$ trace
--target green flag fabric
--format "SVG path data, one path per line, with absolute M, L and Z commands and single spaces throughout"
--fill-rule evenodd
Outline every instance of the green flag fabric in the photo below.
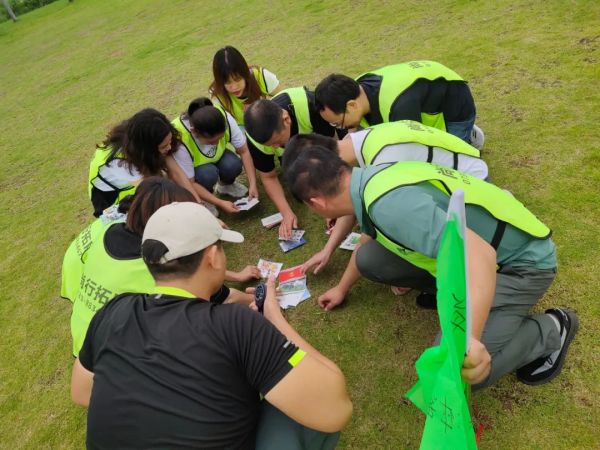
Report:
M 458 189 L 450 199 L 447 222 L 443 233 L 437 258 L 437 304 L 442 334 L 439 345 L 425 350 L 415 364 L 419 380 L 405 396 L 427 415 L 420 447 L 421 450 L 440 449 L 473 449 L 477 448 L 469 410 L 468 400 L 470 388 L 461 378 L 460 371 L 467 349 L 468 338 L 471 334 L 470 321 L 465 239 L 466 229 L 464 193 Z

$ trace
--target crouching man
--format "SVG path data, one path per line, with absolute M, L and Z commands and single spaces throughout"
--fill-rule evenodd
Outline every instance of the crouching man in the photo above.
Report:
M 221 242 L 242 243 L 243 235 L 222 228 L 213 216 L 200 204 L 184 202 L 163 206 L 149 219 L 143 235 L 142 256 L 156 282 L 155 291 L 147 294 L 123 294 L 107 304 L 93 318 L 72 374 L 71 395 L 75 403 L 88 407 L 87 448 L 284 448 L 330 448 L 334 448 L 341 430 L 350 419 L 352 406 L 347 394 L 344 376 L 336 365 L 309 345 L 285 320 L 276 301 L 274 281 L 269 281 L 263 316 L 244 305 L 212 305 L 206 300 L 224 282 L 226 258 Z

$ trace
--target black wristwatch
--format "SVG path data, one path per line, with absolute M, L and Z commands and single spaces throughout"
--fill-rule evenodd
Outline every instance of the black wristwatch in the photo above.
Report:
M 258 309 L 259 313 L 263 314 L 264 304 L 266 298 L 267 290 L 267 286 L 263 283 L 261 283 L 256 286 L 254 295 L 255 297 L 255 303 Z

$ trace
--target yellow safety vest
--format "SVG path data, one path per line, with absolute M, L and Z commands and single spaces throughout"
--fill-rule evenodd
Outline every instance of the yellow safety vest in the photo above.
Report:
M 112 150 L 112 147 L 100 147 L 95 150 L 94 156 L 90 164 L 89 173 L 88 193 L 91 200 L 92 188 L 96 179 L 99 179 L 112 188 L 112 190 L 118 192 L 118 196 L 115 202 L 115 204 L 120 202 L 124 197 L 135 193 L 136 186 L 129 185 L 119 188 L 113 185 L 109 182 L 101 177 L 100 172 L 101 168 L 107 164 L 107 161 Z M 125 161 L 122 151 L 118 151 L 115 158 L 110 163 L 118 164 L 120 160 Z
M 206 164 L 218 162 L 222 157 L 231 138 L 231 132 L 229 122 L 226 114 L 224 110 L 221 106 L 217 105 L 215 107 L 220 111 L 224 118 L 226 125 L 225 133 L 214 148 L 210 154 L 206 154 L 205 155 L 196 141 L 191 131 L 182 120 L 182 116 L 177 117 L 171 122 L 175 128 L 179 131 L 181 137 L 181 141 L 192 159 L 194 167 L 197 167 Z
M 231 106 L 231 110 L 227 110 L 235 119 L 238 125 L 244 125 L 244 102 L 237 97 L 227 93 Z M 262 95 L 264 96 L 268 95 L 268 92 L 266 82 L 264 75 L 264 69 L 261 67 L 252 67 L 251 72 L 257 82 Z M 222 105 L 227 105 L 220 96 L 217 96 L 217 98 Z
M 510 194 L 496 186 L 474 177 L 449 168 L 427 163 L 410 161 L 393 164 L 375 174 L 365 183 L 361 195 L 363 202 L 363 215 L 369 217 L 371 207 L 379 199 L 391 191 L 402 187 L 427 182 L 449 196 L 457 189 L 463 189 L 465 196 L 465 205 L 479 205 L 500 222 L 499 224 L 509 224 L 537 239 L 547 239 L 551 234 L 551 230 L 544 224 L 520 202 Z M 436 260 L 408 248 L 388 236 L 385 232 L 372 224 L 374 231 L 373 238 L 393 253 L 405 259 L 414 265 L 428 271 L 435 276 L 436 272 Z
M 382 77 L 382 80 L 379 93 L 379 109 L 383 122 L 389 122 L 390 118 L 391 108 L 396 98 L 413 84 L 417 79 L 426 79 L 432 81 L 436 79 L 442 78 L 448 81 L 463 81 L 463 79 L 455 72 L 439 63 L 432 61 L 412 61 L 388 66 L 364 74 L 358 77 L 356 81 L 360 81 L 362 77 L 370 75 L 378 75 Z M 421 113 L 421 122 L 426 125 L 446 131 L 447 130 L 442 112 L 432 113 Z M 364 118 L 361 122 L 361 126 L 364 128 L 370 126 Z
M 281 95 L 287 94 L 289 96 L 291 107 L 293 108 L 298 127 L 298 134 L 308 134 L 313 132 L 313 126 L 310 119 L 309 103 L 305 87 L 296 87 L 283 90 L 276 95 L 273 100 L 277 98 Z M 249 140 L 262 152 L 268 155 L 273 155 L 281 157 L 285 149 L 281 147 L 272 147 L 261 144 L 256 141 L 247 133 L 246 134 Z
M 87 250 L 83 267 L 70 261 L 68 266 L 63 266 L 63 273 L 67 273 L 67 279 L 78 282 L 77 288 L 70 288 L 71 292 L 77 291 L 75 296 L 71 318 L 71 330 L 73 341 L 73 354 L 77 356 L 83 343 L 90 322 L 98 309 L 118 295 L 126 292 L 141 293 L 151 292 L 154 288 L 154 280 L 141 257 L 141 248 L 139 258 L 123 260 L 115 259 L 107 253 L 104 242 L 106 233 L 111 226 L 123 226 L 120 224 L 110 223 L 103 226 Z M 79 280 L 75 279 L 79 276 Z
M 379 124 L 368 128 L 367 134 L 360 149 L 361 154 L 365 165 L 371 165 L 381 151 L 383 151 L 388 146 L 407 143 L 417 143 L 429 147 L 432 154 L 434 146 L 446 150 L 455 154 L 462 154 L 477 158 L 480 158 L 480 151 L 459 138 L 436 128 L 430 127 L 414 121 L 408 120 L 401 121 L 391 122 Z

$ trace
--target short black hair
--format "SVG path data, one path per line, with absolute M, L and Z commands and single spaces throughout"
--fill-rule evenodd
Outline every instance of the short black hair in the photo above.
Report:
M 274 133 L 283 130 L 283 109 L 273 101 L 262 99 L 254 102 L 248 107 L 244 114 L 244 123 L 248 134 L 258 143 L 263 144 L 270 140 Z
M 315 105 L 320 112 L 326 107 L 336 114 L 341 114 L 346 111 L 346 105 L 348 101 L 358 98 L 360 94 L 360 87 L 357 81 L 347 76 L 340 74 L 330 74 L 319 83 L 315 90 Z
M 287 167 L 288 167 L 298 158 L 299 154 L 307 149 L 318 146 L 339 154 L 337 139 L 319 134 L 299 134 L 292 137 L 285 147 L 282 160 L 282 171 L 285 172 Z
M 203 136 L 212 137 L 224 133 L 226 129 L 226 123 L 224 115 L 216 108 L 208 98 L 204 97 L 200 97 L 191 101 L 188 107 L 187 114 L 189 121 L 195 132 Z
M 170 280 L 176 278 L 188 278 L 195 273 L 197 269 L 200 265 L 204 254 L 204 249 L 190 255 L 184 256 L 161 264 L 160 259 L 170 250 L 160 241 L 152 239 L 147 239 L 142 244 L 142 257 L 150 273 L 156 281 L 163 280 Z
M 319 146 L 315 146 L 302 151 L 295 160 L 288 166 L 284 174 L 287 183 L 294 197 L 300 201 L 304 202 L 308 202 L 310 198 L 317 195 L 328 196 L 336 195 L 340 190 L 340 184 L 342 176 L 351 171 L 350 166 L 345 162 L 334 152 L 329 149 Z

